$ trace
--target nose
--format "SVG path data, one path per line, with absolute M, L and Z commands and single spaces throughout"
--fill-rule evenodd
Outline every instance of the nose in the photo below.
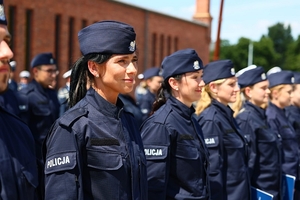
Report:
M 205 84 L 203 80 L 202 78 L 199 84 L 200 88 L 201 87 L 205 86 Z
M 5 59 L 9 60 L 13 57 L 13 53 L 8 45 L 5 41 L 1 41 L 0 44 L 0 59 Z
M 127 73 L 131 74 L 135 74 L 136 76 L 137 72 L 137 68 L 135 64 L 131 62 L 128 66 L 127 69 Z

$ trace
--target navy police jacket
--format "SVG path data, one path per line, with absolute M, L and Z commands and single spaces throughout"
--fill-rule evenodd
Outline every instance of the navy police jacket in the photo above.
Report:
M 166 103 L 144 122 L 141 128 L 141 133 L 144 145 L 147 162 L 148 182 L 148 188 L 149 199 L 161 200 L 168 199 L 208 199 L 207 171 L 208 151 L 206 150 L 201 129 L 196 121 L 193 117 L 194 109 L 188 107 L 170 95 Z
M 280 135 L 276 135 L 269 126 L 265 114 L 265 110 L 255 105 L 248 101 L 246 101 L 243 107 L 239 113 L 236 118 L 238 125 L 241 130 L 241 133 L 251 140 L 249 143 L 250 149 L 248 161 L 248 166 L 250 170 L 251 174 L 251 185 L 257 188 L 269 193 L 273 195 L 273 200 L 280 200 L 281 180 L 282 175 L 281 170 L 281 139 Z
M 49 89 L 42 88 L 42 86 L 34 80 L 29 83 L 27 87 L 19 91 L 21 97 L 23 102 L 24 102 L 23 109 L 21 113 L 21 119 L 27 123 L 33 135 L 35 141 L 37 157 L 39 161 L 42 161 L 42 153 L 41 153 L 43 141 L 51 127 L 51 126 L 58 117 L 59 111 L 59 103 L 57 97 L 56 91 Z
M 142 200 L 147 198 L 146 161 L 141 138 L 135 123 L 133 115 L 125 111 L 121 108 L 122 102 L 118 100 L 117 106 L 110 103 L 104 99 L 91 87 L 83 99 L 70 109 L 60 118 L 54 124 L 45 141 L 43 149 L 45 161 L 45 199 L 55 199 L 59 200 L 72 199 L 103 199 L 112 200 L 127 199 Z
M 147 88 L 147 92 L 146 94 L 141 96 L 141 98 L 138 103 L 139 103 L 139 106 L 141 111 L 143 115 L 142 117 L 142 121 L 143 121 L 148 118 L 150 113 L 152 109 L 152 106 L 156 99 L 156 98 L 155 94 L 151 93 Z
M 21 102 L 22 102 L 17 91 L 13 91 L 12 89 L 8 88 L 7 89 L 7 90 L 0 94 L 0 104 L 9 112 L 15 115 L 20 116 L 20 108 L 22 104 Z
M 27 125 L 14 115 L 10 113 L 5 110 L 0 106 L 0 174 L 0 199 L 5 200 L 32 200 L 37 199 L 36 193 L 36 189 L 38 184 L 38 177 L 35 153 L 34 142 L 32 135 Z
M 211 195 L 211 200 L 250 200 L 250 180 L 247 165 L 247 148 L 245 139 L 240 133 L 236 123 L 233 117 L 233 111 L 228 107 L 213 99 L 211 105 L 202 112 L 197 118 L 198 121 L 202 128 L 203 133 L 206 146 L 207 146 L 210 154 L 209 160 L 210 164 L 210 171 L 209 176 Z
M 272 129 L 274 133 L 278 134 L 281 136 L 282 140 L 282 171 L 284 174 L 288 174 L 296 177 L 297 179 L 298 171 L 299 160 L 298 151 L 299 147 L 298 146 L 296 134 L 294 129 L 290 123 L 285 115 L 285 110 L 283 109 L 278 108 L 277 106 L 270 102 L 266 110 L 266 114 L 268 122 Z

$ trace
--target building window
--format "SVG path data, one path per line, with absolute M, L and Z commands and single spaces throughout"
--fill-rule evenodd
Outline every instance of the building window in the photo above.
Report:
M 179 38 L 175 37 L 174 42 L 174 51 L 177 51 L 178 49 L 178 39 Z
M 156 48 L 157 44 L 156 46 L 157 41 L 157 37 L 156 33 L 153 33 L 152 36 L 152 66 L 155 66 L 156 64 L 156 50 L 157 46 Z
M 168 36 L 167 41 L 167 55 L 170 55 L 172 51 L 171 50 L 171 36 Z
M 82 22 L 82 28 L 85 28 L 87 25 L 87 20 L 83 19 Z
M 74 21 L 75 21 L 73 17 L 70 17 L 69 20 L 69 35 L 68 39 L 69 37 L 68 46 L 68 56 L 69 66 L 73 65 L 72 64 L 73 53 L 74 45 L 74 38 L 73 36 L 75 32 L 74 27 Z
M 31 57 L 32 47 L 31 49 L 32 44 L 32 40 L 31 35 L 33 27 L 32 18 L 33 20 L 33 10 L 29 9 L 27 9 L 25 15 L 25 54 L 25 62 L 26 70 L 29 70 L 30 66 Z
M 14 38 L 16 38 L 16 30 L 15 32 L 16 24 L 16 7 L 14 6 L 9 6 L 9 10 L 8 23 L 9 21 L 8 26 L 9 33 L 11 34 L 11 37 L 12 35 L 10 47 L 13 52 L 14 52 L 15 46 Z
M 57 63 L 59 67 L 60 53 L 60 43 L 61 27 L 61 15 L 56 15 L 55 18 L 55 57 L 58 63 Z
M 165 35 L 161 34 L 160 39 L 160 62 L 163 60 L 164 56 L 164 36 Z

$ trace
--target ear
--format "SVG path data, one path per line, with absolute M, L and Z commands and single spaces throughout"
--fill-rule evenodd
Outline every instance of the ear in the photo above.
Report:
M 38 68 L 37 67 L 33 67 L 35 68 L 32 68 L 32 72 L 34 76 L 38 71 Z
M 279 95 L 279 90 L 273 90 L 271 93 L 272 99 L 277 99 Z
M 213 82 L 211 82 L 210 84 L 209 82 L 209 87 L 211 91 L 215 94 L 219 93 L 218 92 L 218 85 Z
M 170 77 L 168 81 L 168 82 L 172 89 L 177 91 L 179 86 L 178 81 L 176 80 L 172 77 Z
M 244 91 L 246 96 L 250 98 L 252 97 L 252 91 L 250 87 L 246 87 Z
M 94 62 L 89 60 L 88 63 L 88 68 L 91 74 L 93 74 L 93 76 L 98 77 L 99 77 L 98 65 Z

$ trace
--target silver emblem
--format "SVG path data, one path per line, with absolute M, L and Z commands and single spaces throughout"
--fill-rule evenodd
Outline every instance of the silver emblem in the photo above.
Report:
M 1 21 L 5 21 L 6 19 L 4 11 L 4 9 L 3 5 L 0 5 L 0 19 Z
M 294 77 L 291 78 L 291 83 L 294 83 Z
M 261 79 L 264 80 L 266 80 L 266 74 L 264 73 L 261 74 Z
M 231 68 L 231 74 L 234 75 L 235 75 L 235 69 L 233 68 Z
M 54 64 L 54 59 L 52 57 L 50 60 L 50 64 Z
M 132 52 L 136 51 L 135 50 L 136 43 L 137 42 L 133 41 L 130 43 L 129 50 Z
M 200 69 L 199 63 L 196 59 L 196 61 L 194 61 L 194 66 L 192 67 L 196 70 Z

